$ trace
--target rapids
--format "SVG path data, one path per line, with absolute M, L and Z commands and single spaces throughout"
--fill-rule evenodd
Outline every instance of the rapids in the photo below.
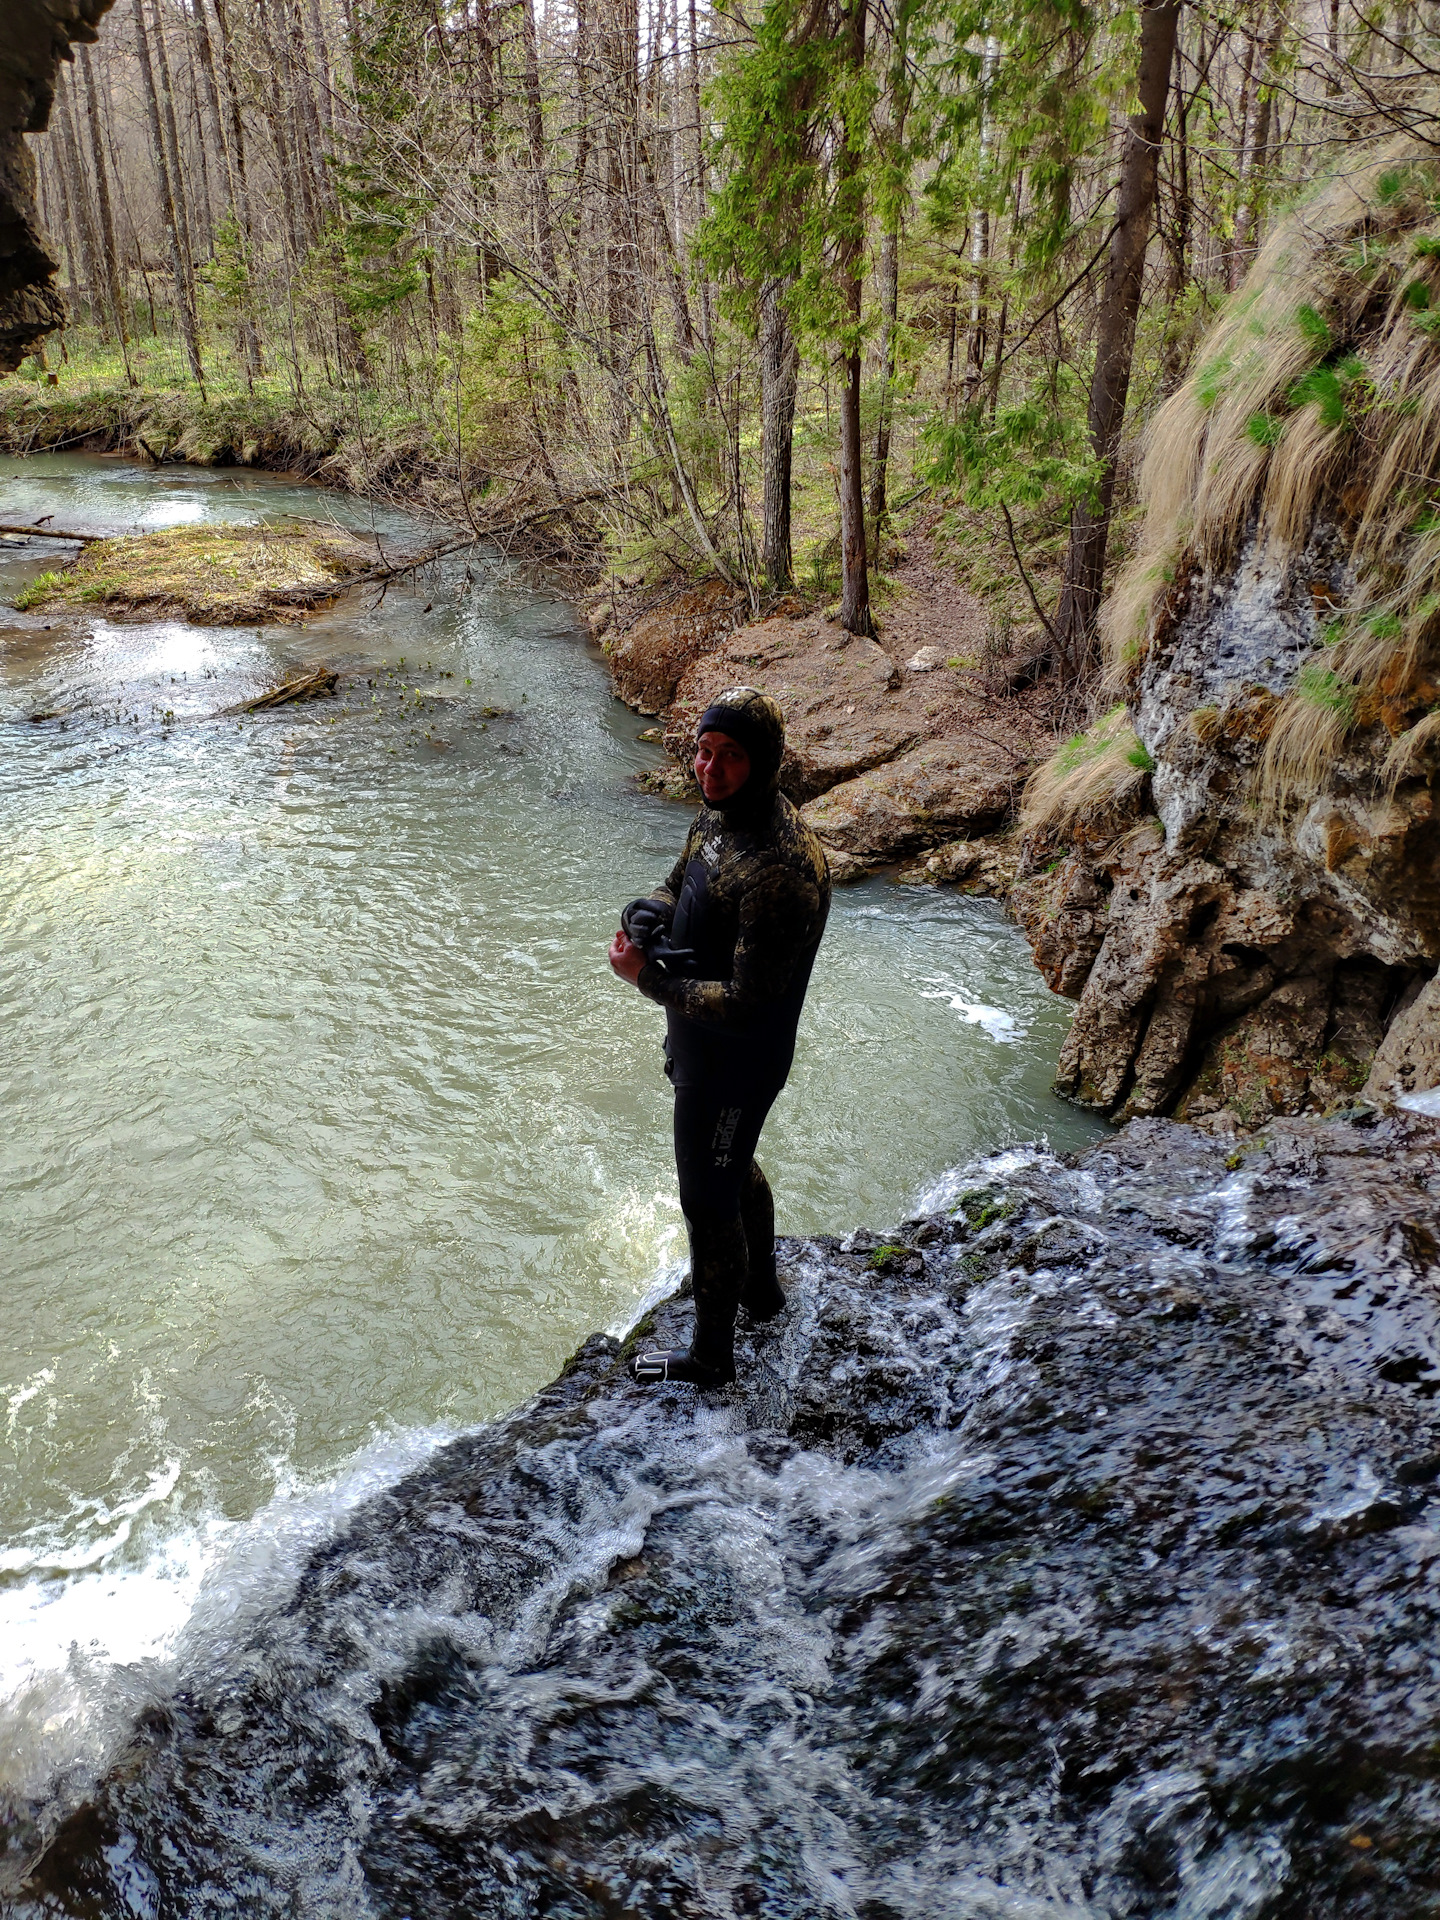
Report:
M 200 1620 L 173 1690 L 152 1701 L 119 1764 L 54 1837 L 14 1907 L 19 1915 L 372 1915 L 389 1920 L 633 1916 L 863 1920 L 1332 1920 L 1433 1914 L 1440 1885 L 1439 1447 L 1433 1397 L 1440 1128 L 1404 1115 L 1380 1126 L 1287 1122 L 1243 1154 L 1163 1122 L 1143 1122 L 1075 1162 L 1019 1148 L 942 1182 L 898 1233 L 789 1243 L 787 1316 L 743 1341 L 745 1387 L 719 1396 L 635 1389 L 613 1338 L 592 1336 L 557 1383 L 363 1506 L 267 1607 Z M 684 1310 L 665 1304 L 658 1330 L 676 1332 Z
M 0 1338 L 0 1795 L 12 1866 L 98 1776 L 135 1722 L 286 1593 L 308 1555 L 371 1498 L 453 1438 L 514 1409 L 596 1328 L 622 1329 L 679 1277 L 680 1241 L 656 1010 L 612 980 L 602 955 L 620 903 L 667 870 L 687 816 L 628 783 L 657 760 L 561 598 L 495 557 L 471 555 L 382 594 L 357 594 L 305 626 L 237 629 L 0 612 L 0 927 L 4 1216 Z M 993 905 L 873 883 L 840 894 L 817 971 L 795 1075 L 763 1142 L 784 1229 L 796 1235 L 901 1217 L 923 1185 L 978 1152 L 1039 1136 L 1077 1147 L 1099 1130 L 1047 1090 L 1071 1010 L 1044 991 L 1022 940 Z M 401 548 L 426 542 L 415 519 L 271 476 L 52 455 L 0 462 L 0 520 L 104 531 L 212 520 L 331 516 Z M 292 665 L 321 659 L 343 672 L 339 699 L 250 718 L 218 717 Z M 0 599 L 56 560 L 52 544 L 0 545 Z

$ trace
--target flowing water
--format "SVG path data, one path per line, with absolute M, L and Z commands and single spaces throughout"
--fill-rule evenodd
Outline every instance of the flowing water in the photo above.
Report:
M 234 1621 L 268 1605 L 345 1515 L 453 1437 L 515 1407 L 597 1327 L 624 1328 L 682 1259 L 656 1009 L 611 978 L 602 955 L 620 905 L 668 869 L 687 816 L 634 790 L 629 776 L 657 762 L 562 601 L 494 558 L 468 556 L 383 595 L 359 595 L 304 626 L 244 630 L 0 613 L 0 970 L 3 1219 L 0 1229 L 0 1805 L 28 1809 L 16 1835 L 85 1787 L 137 1710 L 229 1645 Z M 1019 935 L 992 905 L 873 882 L 840 894 L 810 997 L 797 1066 L 762 1147 L 788 1233 L 898 1220 L 923 1185 L 974 1153 L 1041 1136 L 1074 1147 L 1098 1130 L 1047 1092 L 1070 1009 L 1044 991 Z M 206 520 L 322 516 L 418 546 L 428 530 L 407 517 L 276 478 L 54 455 L 0 463 L 0 518 L 98 531 Z M 216 717 L 294 664 L 321 658 L 345 671 L 339 700 L 250 718 Z M 0 597 L 8 598 L 55 555 L 37 544 L 0 549 Z M 314 1911 L 350 1910 L 327 1880 Z M 798 1634 L 796 1675 L 821 1655 Z
M 18 1916 L 585 1920 L 1417 1920 L 1440 1907 L 1440 1431 L 1432 1388 L 1440 1372 L 1440 1126 L 1407 1115 L 1377 1126 L 1280 1122 L 1241 1152 L 1162 1122 L 1140 1123 L 1075 1164 L 1019 1148 L 938 1183 L 899 1232 L 789 1244 L 787 1314 L 741 1340 L 743 1390 L 636 1389 L 615 1340 L 595 1335 L 556 1384 L 373 1498 L 288 1577 L 209 1587 L 167 1683 L 154 1685 L 108 1775 L 51 1834 L 12 1908 Z M 655 1332 L 678 1336 L 686 1309 L 664 1303 Z

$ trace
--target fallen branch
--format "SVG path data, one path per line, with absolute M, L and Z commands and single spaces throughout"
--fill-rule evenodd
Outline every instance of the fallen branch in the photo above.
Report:
M 294 589 L 276 598 L 293 605 L 309 605 L 324 601 L 351 587 L 379 581 L 389 581 L 418 570 L 448 556 L 488 542 L 500 543 L 505 536 L 514 536 L 537 523 L 609 494 L 611 489 L 602 486 L 564 499 L 549 501 L 519 513 L 475 522 L 476 532 L 440 543 L 409 559 L 394 563 L 381 563 L 330 582 Z
M 49 527 L 0 524 L 0 534 L 14 534 L 88 544 L 116 536 L 84 533 L 54 529 Z
M 338 684 L 339 673 L 322 665 L 295 675 L 251 700 L 222 710 L 216 717 L 228 717 L 244 713 L 252 713 L 333 694 Z

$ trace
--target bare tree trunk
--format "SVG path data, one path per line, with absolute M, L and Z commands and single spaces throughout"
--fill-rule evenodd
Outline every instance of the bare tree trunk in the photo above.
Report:
M 697 223 L 704 213 L 706 204 L 706 177 L 696 0 L 688 0 L 689 69 L 690 110 L 694 143 L 692 201 L 694 209 L 693 220 Z M 701 339 L 707 354 L 714 354 L 712 291 L 708 276 L 702 275 L 699 282 L 700 309 L 699 326 Z
M 1258 25 L 1256 7 L 1244 28 L 1244 48 L 1241 64 L 1241 82 L 1238 96 L 1237 115 L 1239 134 L 1235 157 L 1235 173 L 1237 181 L 1243 177 L 1246 164 L 1246 155 L 1251 142 L 1253 109 L 1252 84 L 1258 84 L 1257 67 Z M 1225 259 L 1224 268 L 1227 287 L 1233 291 L 1237 283 L 1235 271 L 1235 255 L 1232 246 Z M 1236 210 L 1238 215 L 1238 195 Z
M 1252 107 L 1239 169 L 1239 201 L 1236 208 L 1230 278 L 1232 291 L 1245 274 L 1252 245 L 1258 236 L 1259 200 L 1272 119 L 1273 89 L 1269 83 L 1272 67 L 1286 23 L 1284 3 L 1274 5 L 1269 26 L 1252 75 Z
M 133 0 L 137 52 L 150 125 L 152 144 L 160 192 L 162 219 L 171 266 L 177 316 L 191 370 L 204 395 L 204 376 L 194 312 L 190 302 L 187 281 L 181 258 L 177 216 L 168 156 L 163 131 L 161 106 L 156 87 L 144 11 L 144 0 Z
M 875 446 L 872 463 L 869 508 L 872 563 L 879 568 L 883 529 L 888 515 L 887 487 L 893 416 L 893 391 L 896 366 L 898 302 L 899 234 L 894 226 L 883 235 L 880 263 L 882 322 L 879 345 L 880 363 L 880 394 Z
M 162 130 L 171 180 L 171 194 L 176 216 L 176 234 L 183 264 L 186 296 L 193 322 L 195 311 L 194 261 L 200 249 L 191 216 L 180 147 L 165 37 L 162 0 L 154 0 L 153 51 L 161 112 Z
M 106 298 L 105 278 L 93 206 L 76 136 L 69 96 L 71 87 L 61 84 L 56 93 L 56 131 L 59 136 L 58 155 L 61 177 L 86 281 L 86 293 L 92 322 L 103 334 L 111 330 Z
M 223 86 L 224 119 L 228 124 L 228 148 L 234 188 L 233 208 L 239 232 L 242 260 L 246 280 L 245 311 L 241 324 L 241 344 L 247 384 L 264 373 L 264 362 L 255 302 L 255 275 L 257 263 L 243 127 L 234 72 L 232 46 L 225 0 L 209 0 L 214 7 L 220 56 L 219 73 Z M 208 46 L 209 42 L 203 0 L 196 0 L 196 10 Z
M 323 131 L 324 141 L 333 150 L 336 143 L 336 133 L 330 88 L 326 81 L 335 69 L 317 0 L 307 0 L 309 50 L 312 61 L 318 62 L 318 67 L 312 69 L 312 99 L 318 109 L 319 127 Z M 320 84 L 316 86 L 313 76 L 314 70 L 320 74 Z
M 467 42 L 471 55 L 468 64 L 469 108 L 472 136 L 481 156 L 481 168 L 471 170 L 471 195 L 476 230 L 475 259 L 482 310 L 491 284 L 499 275 L 502 267 L 494 246 L 492 210 L 496 169 L 495 119 L 497 94 L 490 0 L 475 0 Z M 583 0 L 579 0 L 581 24 L 576 33 L 583 34 Z
M 541 265 L 552 292 L 559 295 L 559 286 L 551 206 L 545 162 L 545 141 L 542 103 L 539 80 L 538 47 L 533 0 L 522 0 L 523 80 L 525 95 L 537 245 Z
M 678 245 L 683 249 L 686 229 L 684 183 L 684 66 L 682 53 L 679 0 L 674 0 L 670 21 L 672 38 L 671 49 L 674 65 L 668 101 L 668 119 L 671 183 L 674 229 Z
M 888 515 L 888 472 L 893 426 L 894 394 L 898 354 L 898 303 L 899 259 L 904 200 L 899 188 L 899 169 L 911 99 L 907 25 L 903 10 L 895 19 L 887 76 L 888 123 L 883 141 L 890 167 L 885 196 L 885 216 L 879 267 L 882 319 L 879 347 L 879 404 L 871 478 L 869 512 L 873 565 L 879 567 L 883 531 Z
M 1056 624 L 1062 669 L 1073 677 L 1089 667 L 1103 585 L 1118 450 L 1129 387 L 1136 324 L 1156 190 L 1158 160 L 1178 27 L 1179 0 L 1148 0 L 1142 8 L 1137 91 L 1140 111 L 1130 116 L 1122 148 L 1116 215 L 1096 329 L 1096 350 L 1088 413 L 1089 437 L 1098 472 L 1094 499 L 1073 509 L 1063 587 Z
M 981 390 L 984 376 L 988 325 L 986 290 L 986 273 L 991 247 L 991 219 L 989 207 L 983 204 L 972 211 L 971 260 L 971 304 L 962 399 L 966 405 L 972 404 Z M 994 34 L 987 36 L 982 62 L 982 97 L 988 101 L 1000 55 L 1000 42 Z M 980 170 L 982 190 L 988 173 L 993 140 L 993 125 L 989 107 L 984 105 L 981 112 L 980 149 Z
M 197 158 L 200 182 L 199 211 L 195 212 L 195 200 L 191 199 L 196 252 L 213 255 L 215 222 L 218 193 L 212 180 L 209 156 L 212 148 L 202 118 L 201 91 L 197 70 L 197 40 L 192 16 L 189 31 L 182 35 L 188 71 L 190 116 L 193 136 L 193 152 Z
M 760 303 L 761 408 L 762 417 L 762 567 L 769 590 L 782 593 L 793 584 L 791 520 L 793 432 L 798 380 L 799 354 L 783 307 L 781 281 L 772 278 L 762 287 Z
M 1176 390 L 1183 376 L 1186 357 L 1183 338 L 1175 331 L 1174 316 L 1190 282 L 1190 255 L 1194 210 L 1190 171 L 1189 118 L 1193 95 L 1185 90 L 1183 57 L 1176 57 L 1173 79 L 1174 105 L 1170 136 L 1171 221 L 1166 237 L 1170 268 L 1168 292 L 1171 312 L 1170 324 L 1161 353 L 1161 390 L 1167 394 Z M 1205 38 L 1203 22 L 1199 31 L 1199 67 L 1203 73 L 1205 62 Z M 1177 56 L 1182 53 L 1177 37 Z
M 112 311 L 129 385 L 136 385 L 136 376 L 131 362 L 129 317 L 114 223 L 108 171 L 102 135 L 94 67 L 88 47 L 82 44 L 79 59 L 85 88 L 88 128 L 100 221 L 100 237 Z
M 1340 70 L 1341 62 L 1341 41 L 1340 22 L 1341 0 L 1329 0 L 1326 31 L 1327 49 L 1331 65 L 1326 81 L 1326 93 L 1329 98 L 1337 97 L 1341 90 Z
M 639 156 L 655 223 L 667 266 L 677 345 L 683 358 L 688 361 L 694 353 L 695 338 L 683 270 L 669 224 L 669 219 L 656 176 L 647 139 L 642 135 L 638 143 Z
M 293 152 L 295 143 L 281 86 L 281 59 L 274 40 L 265 0 L 257 0 L 254 21 L 259 30 L 260 46 L 268 83 L 264 100 L 264 110 L 269 123 L 271 146 L 276 156 L 288 156 Z M 283 163 L 279 168 L 279 183 L 289 245 L 288 252 L 282 247 L 288 277 L 307 251 L 304 206 L 297 197 L 294 167 Z
M 842 570 L 842 593 L 839 622 L 848 633 L 872 635 L 864 513 L 864 461 L 861 440 L 861 388 L 862 358 L 859 338 L 863 287 L 863 255 L 865 232 L 861 154 L 854 143 L 853 129 L 847 128 L 840 142 L 837 169 L 840 235 L 835 252 L 852 344 L 842 355 L 843 383 L 841 399 L 840 490 Z M 846 64 L 856 73 L 864 66 L 868 0 L 850 0 L 842 15 Z

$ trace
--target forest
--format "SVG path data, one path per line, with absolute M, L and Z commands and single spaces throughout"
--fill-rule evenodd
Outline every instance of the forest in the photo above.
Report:
M 1197 345 L 1283 209 L 1363 138 L 1430 127 L 1440 46 L 1434 5 L 1291 0 L 1119 5 L 1113 0 L 557 0 L 225 0 L 123 0 L 65 73 L 39 160 L 42 209 L 61 256 L 71 322 L 22 372 L 79 423 L 154 400 L 168 448 L 199 459 L 219 440 L 251 459 L 270 435 L 325 456 L 327 477 L 397 499 L 424 497 L 455 519 L 517 526 L 545 517 L 553 538 L 651 581 L 720 578 L 758 614 L 786 594 L 837 607 L 849 632 L 871 632 L 909 514 L 927 513 L 956 576 L 988 602 L 996 657 L 1021 650 L 1081 708 L 1096 678 L 1098 606 L 1136 523 L 1138 455 L 1146 421 L 1189 372 Z

